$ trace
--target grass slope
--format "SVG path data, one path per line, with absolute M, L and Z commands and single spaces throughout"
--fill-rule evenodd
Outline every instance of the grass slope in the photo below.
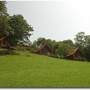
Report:
M 33 88 L 38 87 L 49 87 L 59 87 L 57 88 L 64 87 L 64 88 L 69 87 L 69 88 L 72 87 L 90 87 L 90 64 L 89 62 L 73 61 L 68 60 L 60 59 L 53 58 L 41 55 L 37 55 L 29 53 L 30 56 L 27 56 L 28 53 L 26 52 L 21 52 L 21 54 L 19 55 L 12 55 L 0 56 L 0 87 L 19 87 L 35 87 Z

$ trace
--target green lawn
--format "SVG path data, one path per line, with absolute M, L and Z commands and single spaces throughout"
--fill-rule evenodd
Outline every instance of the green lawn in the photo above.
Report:
M 0 87 L 19 87 L 35 87 L 33 88 L 38 87 L 49 87 L 47 88 L 52 87 L 50 88 L 56 87 L 60 88 L 61 87 L 65 87 L 63 88 L 70 87 L 68 88 L 73 87 L 90 87 L 90 62 L 75 61 L 60 59 L 53 58 L 41 55 L 38 55 L 25 52 L 23 52 L 19 55 L 12 55 L 0 56 Z M 29 55 L 31 56 L 28 56 Z

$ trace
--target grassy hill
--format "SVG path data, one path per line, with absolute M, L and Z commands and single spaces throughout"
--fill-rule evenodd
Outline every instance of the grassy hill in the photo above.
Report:
M 27 52 L 20 52 L 20 55 L 10 55 L 0 56 L 0 87 L 32 87 L 30 88 L 35 87 L 45 87 L 43 88 L 48 87 L 58 87 L 58 88 L 62 87 L 66 88 L 67 87 L 90 87 L 90 62 L 75 61 L 60 59 L 53 58 L 41 55 L 32 54 Z

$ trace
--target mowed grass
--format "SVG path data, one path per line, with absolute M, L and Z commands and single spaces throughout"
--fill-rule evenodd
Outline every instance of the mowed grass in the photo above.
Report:
M 21 52 L 20 55 L 12 55 L 0 56 L 0 87 L 4 87 L 9 88 L 7 87 L 20 88 L 26 87 L 24 88 L 38 88 L 42 87 L 43 88 L 54 88 L 52 87 L 59 88 L 63 87 L 65 88 L 70 87 L 68 88 L 73 88 L 78 87 L 76 88 L 90 87 L 90 62 L 75 61 L 60 59 L 53 58 L 41 55 L 32 54 L 27 52 Z

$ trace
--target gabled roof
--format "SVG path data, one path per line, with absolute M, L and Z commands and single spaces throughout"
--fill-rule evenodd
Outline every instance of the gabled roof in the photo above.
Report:
M 49 45 L 47 44 L 45 44 L 41 46 L 35 53 L 36 53 L 41 50 L 46 46 L 52 51 L 53 51 Z
M 78 49 L 84 56 L 84 53 L 78 48 L 75 49 L 67 55 L 65 56 L 67 57 L 73 55 Z
M 4 40 L 8 35 L 9 37 L 9 33 L 7 36 L 0 38 L 0 41 Z
M 2 37 L 1 39 L 0 37 L 0 41 L 4 40 L 4 37 Z

